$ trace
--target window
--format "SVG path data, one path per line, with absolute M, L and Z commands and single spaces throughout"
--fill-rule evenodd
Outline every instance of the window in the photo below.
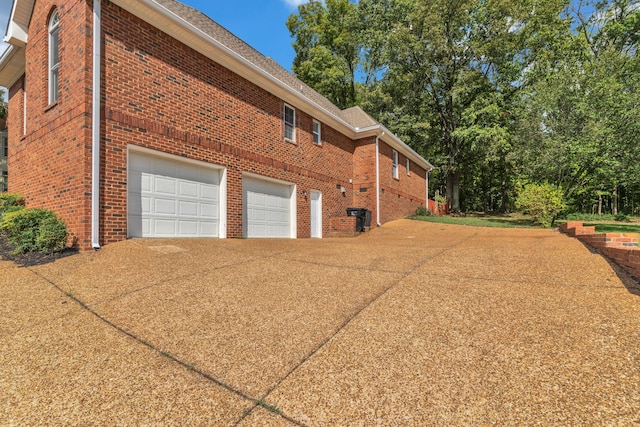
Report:
M 406 162 L 406 173 L 409 177 L 410 173 L 410 161 L 407 157 Z
M 8 172 L 6 171 L 2 171 L 2 176 L 0 182 L 0 192 L 3 192 L 8 190 Z
M 393 149 L 392 158 L 393 163 L 392 166 L 392 170 L 393 178 L 397 179 L 399 178 L 398 173 L 398 152 L 394 150 Z
M 3 135 L 0 135 L 0 144 L 2 152 L 2 156 L 5 158 L 9 157 L 8 156 L 8 140 L 7 136 Z
M 319 121 L 313 120 L 313 142 L 318 145 L 322 144 L 321 143 L 321 125 Z
M 56 8 L 52 14 L 49 21 L 48 32 L 48 51 L 49 61 L 48 80 L 49 104 L 55 103 L 58 99 L 59 91 L 59 18 L 58 11 Z
M 285 104 L 284 109 L 284 135 L 286 140 L 295 141 L 295 109 Z

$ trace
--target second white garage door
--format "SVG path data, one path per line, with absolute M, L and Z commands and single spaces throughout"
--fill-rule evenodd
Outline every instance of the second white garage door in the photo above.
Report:
M 243 180 L 243 236 L 251 238 L 295 238 L 294 196 L 293 198 L 295 185 L 260 179 L 256 177 L 244 175 Z
M 130 151 L 128 163 L 128 236 L 134 237 L 220 237 L 220 218 L 221 204 L 220 189 L 222 170 L 199 162 L 184 161 L 177 157 L 156 154 L 152 152 Z

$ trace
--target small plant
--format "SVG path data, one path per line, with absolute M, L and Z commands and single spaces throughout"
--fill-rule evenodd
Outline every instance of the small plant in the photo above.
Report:
M 268 404 L 263 400 L 261 399 L 256 402 L 258 405 L 271 412 L 278 415 L 280 414 L 280 411 L 276 406 Z
M 629 222 L 629 218 L 626 214 L 622 213 L 615 215 L 615 221 L 624 222 Z
M 544 227 L 550 227 L 561 210 L 566 207 L 563 197 L 563 193 L 561 189 L 546 183 L 544 184 L 527 184 L 519 194 L 516 203 L 517 208 L 531 215 L 533 223 Z
M 419 206 L 416 210 L 415 212 L 415 216 L 430 216 L 431 214 L 431 213 L 427 208 L 423 206 Z
M 445 213 L 447 202 L 447 201 L 446 197 L 441 195 L 438 192 L 434 197 L 434 199 L 437 205 L 438 210 L 441 214 Z

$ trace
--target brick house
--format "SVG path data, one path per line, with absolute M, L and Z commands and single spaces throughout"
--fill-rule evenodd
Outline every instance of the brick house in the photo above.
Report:
M 203 14 L 174 0 L 14 0 L 5 39 L 10 46 L 0 58 L 0 85 L 9 87 L 9 190 L 24 195 L 28 206 L 52 209 L 66 221 L 76 244 L 83 250 L 132 237 L 321 237 L 354 225 L 345 217 L 347 207 L 364 207 L 372 211 L 372 227 L 411 214 L 420 206 L 427 206 L 428 172 L 432 165 L 358 107 L 341 110 L 270 59 L 256 51 Z

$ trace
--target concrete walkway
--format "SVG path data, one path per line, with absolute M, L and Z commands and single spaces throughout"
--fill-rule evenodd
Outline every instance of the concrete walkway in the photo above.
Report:
M 0 260 L 0 425 L 274 425 L 524 425 L 625 425 L 640 424 L 640 287 L 574 239 L 550 230 L 495 229 L 454 226 L 401 220 L 354 239 L 292 240 L 131 240 L 36 267 L 24 268 Z

